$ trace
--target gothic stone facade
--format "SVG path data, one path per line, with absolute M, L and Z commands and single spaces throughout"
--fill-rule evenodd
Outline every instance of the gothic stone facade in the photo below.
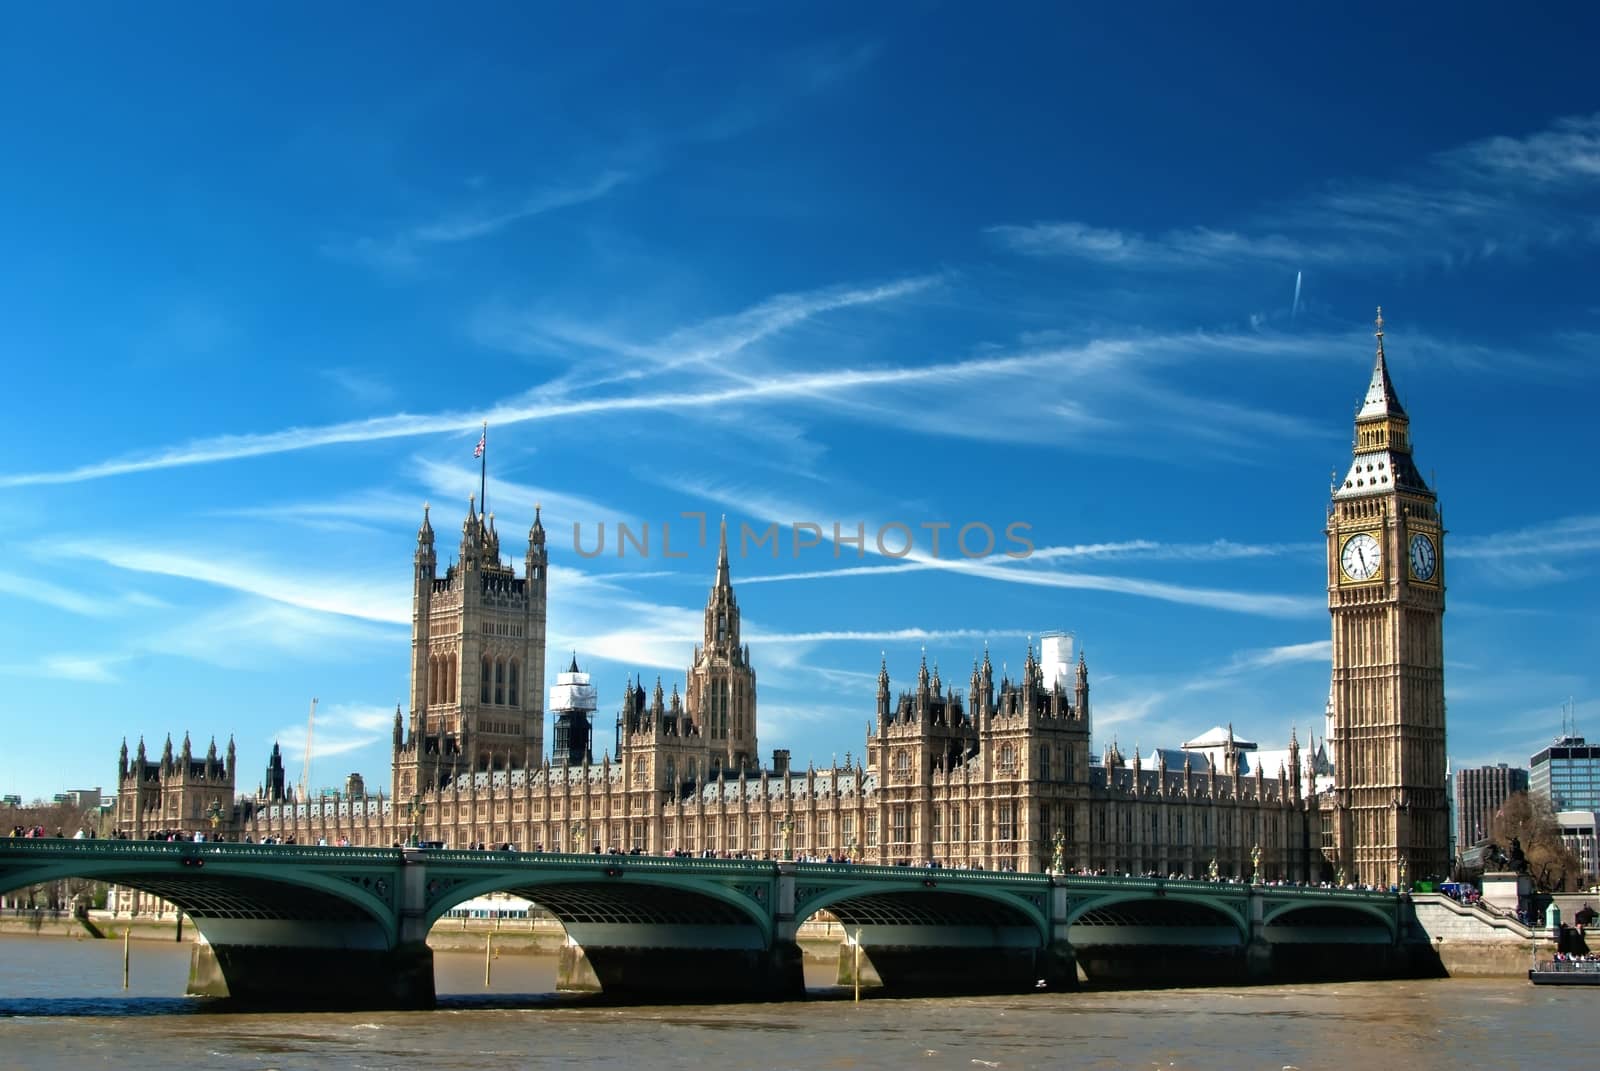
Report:
M 756 680 L 729 572 L 725 527 L 714 581 L 683 692 L 629 682 L 618 714 L 616 752 L 580 765 L 550 764 L 542 749 L 546 550 L 536 515 L 522 578 L 501 567 L 493 519 L 468 509 L 458 563 L 438 578 L 426 512 L 415 558 L 410 719 L 395 711 L 391 793 L 296 800 L 276 752 L 261 791 L 236 803 L 222 831 L 226 836 L 391 845 L 409 840 L 564 851 L 674 852 L 824 857 L 1042 871 L 1055 864 L 1116 872 L 1306 879 L 1396 880 L 1402 859 L 1413 877 L 1445 873 L 1442 672 L 1442 531 L 1434 499 L 1411 463 L 1405 421 L 1385 368 L 1381 336 L 1373 383 L 1357 421 L 1356 458 L 1328 513 L 1329 599 L 1333 630 L 1333 786 L 1293 741 L 1275 772 L 1249 762 L 1230 743 L 1218 753 L 1156 751 L 1150 765 L 1111 746 L 1092 759 L 1089 669 L 1080 654 L 1072 681 L 1045 676 L 1030 644 L 1019 678 L 996 677 L 987 649 L 962 694 L 921 665 L 914 688 L 894 694 L 886 665 L 880 667 L 876 712 L 860 760 L 794 771 L 782 750 L 766 766 L 758 762 Z M 188 766 L 123 765 L 124 793 L 141 784 L 120 823 L 133 836 L 166 824 L 143 813 Z M 199 827 L 192 804 L 160 803 L 161 810 Z

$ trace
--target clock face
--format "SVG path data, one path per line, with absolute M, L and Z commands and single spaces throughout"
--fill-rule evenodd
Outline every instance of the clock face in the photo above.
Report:
M 1433 580 L 1437 566 L 1437 556 L 1433 541 L 1424 533 L 1415 533 L 1411 538 L 1409 544 L 1409 559 L 1412 576 L 1421 581 Z
M 1340 560 L 1343 571 L 1351 580 L 1367 580 L 1377 575 L 1382 563 L 1381 549 L 1376 539 L 1368 533 L 1359 533 L 1349 538 L 1344 544 Z

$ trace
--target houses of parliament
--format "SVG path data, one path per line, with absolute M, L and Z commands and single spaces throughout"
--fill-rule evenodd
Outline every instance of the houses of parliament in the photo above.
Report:
M 545 750 L 545 630 L 549 560 L 544 529 L 536 510 L 521 573 L 503 563 L 494 518 L 470 503 L 454 561 L 440 575 L 434 531 L 425 507 L 414 554 L 409 711 L 395 710 L 389 790 L 372 793 L 354 777 L 340 795 L 297 799 L 276 745 L 256 794 L 237 797 L 235 748 L 196 758 L 186 737 L 176 756 L 169 739 L 159 760 L 121 748 L 116 816 L 119 833 L 136 839 L 171 830 L 205 831 L 224 838 L 383 846 L 412 842 L 541 850 L 749 855 L 1043 871 L 1058 865 L 1097 871 L 1385 884 L 1449 872 L 1443 679 L 1444 531 L 1436 497 L 1413 462 L 1409 423 L 1387 369 L 1380 309 L 1373 373 L 1355 418 L 1353 457 L 1326 510 L 1326 581 L 1332 636 L 1331 684 L 1325 737 L 1267 752 L 1220 726 L 1180 746 L 1126 755 L 1113 745 L 1093 753 L 1090 672 L 1082 655 L 1064 657 L 1064 637 L 1026 650 L 1019 675 L 999 674 L 985 648 L 961 690 L 922 662 L 902 688 L 880 664 L 873 718 L 859 758 L 801 769 L 780 749 L 764 762 L 758 749 L 757 654 L 743 641 L 724 528 L 700 636 L 680 687 L 629 681 L 617 713 L 615 747 L 594 758 L 595 691 L 574 657 L 552 687 L 552 748 Z

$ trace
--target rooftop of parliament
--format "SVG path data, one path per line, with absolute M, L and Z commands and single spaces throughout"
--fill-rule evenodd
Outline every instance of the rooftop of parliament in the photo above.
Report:
M 1434 494 L 1412 460 L 1409 424 L 1387 369 L 1380 310 L 1373 373 L 1357 414 L 1351 467 L 1328 504 L 1326 589 L 1334 640 L 1325 738 L 1268 752 L 1221 726 L 1179 746 L 1126 755 L 1113 743 L 1093 751 L 1089 665 L 1064 636 L 1026 647 L 1017 676 L 997 672 L 988 648 L 978 653 L 962 690 L 922 660 L 908 688 L 894 688 L 887 664 L 880 664 L 873 717 L 859 759 L 798 770 L 781 749 L 760 760 L 756 676 L 751 648 L 743 642 L 724 529 L 700 637 L 680 683 L 628 681 L 609 746 L 594 758 L 595 689 L 573 658 L 551 688 L 554 748 L 546 752 L 544 703 L 548 550 L 538 510 L 530 527 L 521 575 L 503 562 L 494 518 L 470 500 L 453 563 L 440 572 L 429 511 L 425 506 L 414 556 L 409 711 L 395 710 L 389 790 L 370 794 L 356 775 L 338 797 L 295 798 L 276 745 L 254 795 L 235 796 L 235 747 L 196 760 L 189 739 L 152 762 L 140 740 L 135 757 L 119 756 L 118 828 L 132 838 L 195 829 L 232 839 L 391 845 L 411 840 L 541 850 L 791 856 L 1042 871 L 1055 864 L 1109 872 L 1244 876 L 1257 864 L 1266 878 L 1392 881 L 1447 872 L 1442 639 L 1444 531 Z

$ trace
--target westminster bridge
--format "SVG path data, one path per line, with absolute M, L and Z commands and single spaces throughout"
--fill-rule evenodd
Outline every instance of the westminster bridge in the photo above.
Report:
M 0 838 L 0 892 L 75 877 L 143 890 L 176 904 L 205 938 L 196 950 L 190 991 L 265 1006 L 428 1008 L 434 1001 L 433 963 L 426 939 L 432 924 L 461 902 L 498 891 L 529 899 L 553 914 L 567 931 L 561 972 L 611 996 L 635 999 L 790 999 L 805 995 L 797 927 L 822 911 L 838 919 L 887 993 L 960 993 L 1072 988 L 1080 983 L 1156 985 L 1396 975 L 1420 970 L 1427 937 L 1418 937 L 1408 898 L 1391 893 L 1193 880 L 1008 873 L 949 869 L 615 855 L 168 842 Z

